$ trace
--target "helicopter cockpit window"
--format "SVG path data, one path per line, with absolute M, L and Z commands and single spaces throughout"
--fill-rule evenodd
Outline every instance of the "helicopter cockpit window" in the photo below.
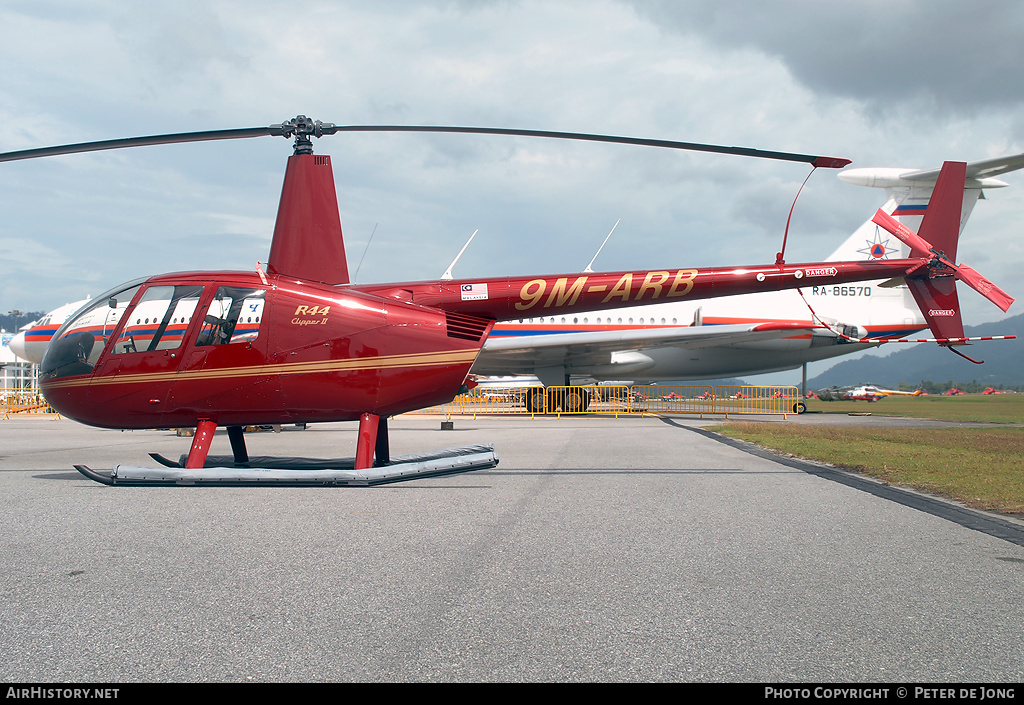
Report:
M 220 287 L 206 312 L 200 333 L 196 341 L 196 346 L 232 344 L 252 341 L 257 337 L 263 315 L 266 290 L 241 287 Z
M 47 348 L 41 367 L 41 374 L 46 377 L 59 377 L 91 373 L 100 355 L 144 280 L 136 280 L 108 292 L 97 298 L 62 325 Z
M 185 286 L 153 286 L 146 290 L 137 306 L 131 311 L 111 352 L 117 354 L 174 349 L 179 347 L 203 292 L 203 286 L 189 285 Z

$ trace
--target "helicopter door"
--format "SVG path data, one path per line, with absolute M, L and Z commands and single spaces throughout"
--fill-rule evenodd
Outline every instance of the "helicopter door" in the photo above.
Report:
M 189 285 L 185 286 L 152 286 L 146 289 L 138 303 L 122 315 L 119 331 L 110 337 L 90 386 L 90 395 L 96 403 L 126 403 L 149 413 L 157 409 L 166 401 L 172 379 L 181 361 L 182 343 L 203 291 L 203 286 Z M 134 403 L 131 397 L 139 397 Z
M 266 290 L 241 286 L 220 286 L 208 304 L 197 313 L 201 318 L 195 340 L 188 344 L 180 374 L 175 379 L 172 394 L 173 405 L 177 408 L 188 407 L 201 414 L 207 411 L 219 417 L 252 408 L 249 398 L 261 399 L 275 392 L 278 385 L 276 376 L 255 374 L 266 362 L 266 332 L 261 333 L 266 303 Z

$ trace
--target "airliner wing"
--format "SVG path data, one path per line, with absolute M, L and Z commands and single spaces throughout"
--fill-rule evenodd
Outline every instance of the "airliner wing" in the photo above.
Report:
M 649 349 L 654 347 L 703 348 L 782 338 L 811 333 L 816 327 L 809 324 L 778 322 L 766 322 L 753 324 L 727 325 L 686 326 L 618 331 L 593 331 L 587 332 L 488 338 L 473 368 L 475 374 L 511 374 L 532 370 L 534 366 L 550 364 L 554 359 L 569 365 L 582 374 L 586 365 L 607 365 L 612 352 Z

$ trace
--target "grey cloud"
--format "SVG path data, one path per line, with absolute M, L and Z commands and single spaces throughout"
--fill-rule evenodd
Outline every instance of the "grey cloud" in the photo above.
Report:
M 639 14 L 666 31 L 701 36 L 718 50 L 756 49 L 781 60 L 797 80 L 817 93 L 859 100 L 873 110 L 909 107 L 972 114 L 980 109 L 1019 106 L 1024 99 L 1024 4 L 1011 0 L 964 2 L 956 0 L 867 1 L 848 3 L 787 0 L 767 3 L 738 0 L 694 0 L 684 3 L 637 0 L 629 2 Z

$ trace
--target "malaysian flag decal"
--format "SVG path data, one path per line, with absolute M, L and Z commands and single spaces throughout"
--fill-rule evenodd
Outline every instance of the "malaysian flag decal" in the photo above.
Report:
M 488 291 L 486 283 L 479 283 L 475 284 L 465 284 L 461 285 L 461 298 L 463 301 L 474 300 L 484 300 L 488 299 Z

